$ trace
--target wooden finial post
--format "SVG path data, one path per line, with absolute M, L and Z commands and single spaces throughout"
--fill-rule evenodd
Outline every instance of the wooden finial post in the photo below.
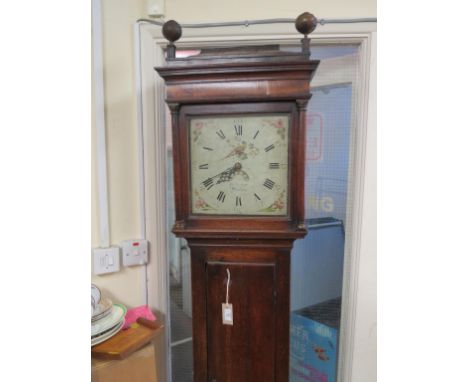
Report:
M 173 20 L 168 20 L 170 21 L 165 22 L 162 28 L 162 33 L 165 38 L 170 42 L 167 47 L 167 60 L 175 59 L 176 47 L 173 42 L 177 41 L 182 35 L 182 30 L 181 26 L 177 22 Z
M 298 32 L 304 35 L 304 38 L 301 40 L 302 44 L 302 53 L 306 55 L 310 55 L 310 38 L 308 38 L 308 34 L 310 34 L 316 27 L 318 23 L 317 18 L 312 14 L 308 12 L 304 12 L 296 18 L 295 25 Z

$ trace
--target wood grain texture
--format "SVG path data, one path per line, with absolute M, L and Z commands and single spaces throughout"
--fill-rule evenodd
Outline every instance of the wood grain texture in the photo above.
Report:
M 207 262 L 206 271 L 207 295 L 207 327 L 208 379 L 212 380 L 229 382 L 240 381 L 251 382 L 264 380 L 273 382 L 275 371 L 275 354 L 271 351 L 275 346 L 275 326 L 276 320 L 275 301 L 275 263 L 265 263 Z M 222 324 L 221 305 L 225 300 L 226 295 L 227 275 L 226 269 L 230 270 L 229 302 L 233 305 L 233 312 L 234 318 L 232 326 Z
M 234 246 L 220 244 L 206 246 L 203 240 L 188 241 L 191 248 L 193 299 L 194 303 L 193 320 L 194 333 L 204 333 L 194 347 L 194 370 L 197 381 L 287 381 L 289 360 L 289 255 L 292 241 L 285 241 L 279 246 L 256 246 L 246 240 Z M 231 281 L 228 301 L 233 304 L 234 326 L 222 325 L 221 305 L 226 300 L 227 267 L 231 273 Z
M 122 360 L 118 360 L 98 359 L 92 358 L 91 379 L 92 382 L 126 382 L 130 381 L 141 382 L 158 382 L 156 366 L 155 351 L 153 344 L 148 345 L 133 353 L 128 357 Z M 68 380 L 72 378 L 65 378 L 62 380 Z

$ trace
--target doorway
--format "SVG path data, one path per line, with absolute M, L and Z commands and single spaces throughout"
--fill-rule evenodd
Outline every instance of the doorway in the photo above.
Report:
M 296 242 L 291 257 L 291 297 L 290 380 L 297 382 L 316 380 L 336 381 L 339 355 L 339 339 L 345 255 L 345 242 L 351 222 L 353 199 L 353 183 L 356 95 L 359 70 L 359 44 L 312 45 L 311 56 L 315 59 L 320 59 L 321 63 L 311 84 L 312 98 L 308 108 L 307 129 L 306 202 L 305 208 L 309 232 L 305 238 Z M 168 238 L 168 258 L 167 277 L 169 281 L 168 303 L 170 374 L 173 382 L 192 382 L 193 361 L 192 352 L 190 253 L 186 242 L 170 234 Z M 167 233 L 171 229 L 174 219 L 174 206 L 172 172 L 172 148 L 170 134 L 166 134 L 167 188 Z M 179 50 L 178 55 L 187 56 L 198 53 L 196 49 Z M 318 324 L 326 336 L 316 336 Z M 283 50 L 297 50 L 297 46 L 283 46 Z M 170 121 L 166 119 L 166 126 L 170 126 Z

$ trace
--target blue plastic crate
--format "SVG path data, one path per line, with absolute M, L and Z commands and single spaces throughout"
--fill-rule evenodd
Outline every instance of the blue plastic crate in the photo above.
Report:
M 309 307 L 293 312 L 291 316 L 290 335 L 290 382 L 336 382 L 336 374 L 338 354 L 339 323 L 340 317 L 341 299 L 337 298 Z

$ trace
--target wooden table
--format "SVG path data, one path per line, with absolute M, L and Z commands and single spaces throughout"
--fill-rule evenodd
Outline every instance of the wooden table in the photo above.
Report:
M 93 347 L 91 351 L 92 357 L 92 382 L 157 382 L 156 363 L 154 339 L 162 333 L 163 326 L 155 321 L 150 321 L 144 318 L 140 318 L 127 329 L 120 332 L 106 341 Z
M 139 350 L 122 360 L 108 360 L 92 359 L 92 382 L 128 382 L 132 381 L 139 382 L 158 382 L 156 370 L 156 362 L 154 344 L 151 342 Z

